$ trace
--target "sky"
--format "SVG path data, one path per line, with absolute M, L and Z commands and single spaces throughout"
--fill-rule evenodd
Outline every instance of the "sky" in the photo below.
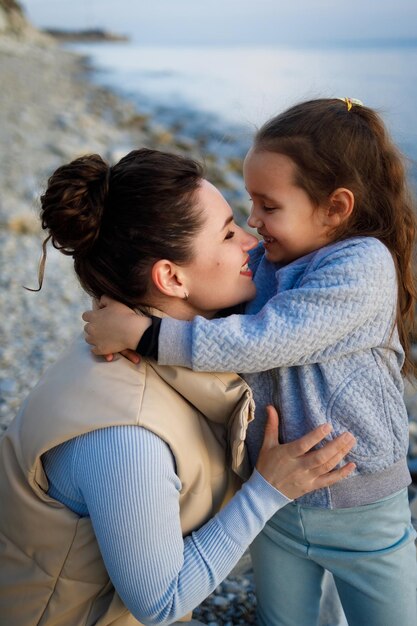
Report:
M 268 45 L 280 43 L 309 43 L 385 39 L 417 39 L 417 0 L 286 0 L 164 0 L 21 0 L 30 20 L 38 27 L 81 28 L 101 28 L 129 35 L 140 43 L 151 44 L 245 44 Z

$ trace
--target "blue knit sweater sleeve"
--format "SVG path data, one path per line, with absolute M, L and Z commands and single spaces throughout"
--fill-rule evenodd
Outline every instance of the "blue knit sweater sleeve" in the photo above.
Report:
M 179 494 L 181 486 L 170 450 L 164 442 L 152 433 L 140 427 L 123 426 L 97 430 L 58 446 L 43 456 L 44 467 L 50 483 L 49 494 L 66 505 L 79 515 L 90 516 L 103 558 L 110 577 L 118 593 L 132 614 L 141 622 L 147 625 L 172 623 L 197 606 L 230 571 L 269 518 L 289 500 L 274 488 L 255 470 L 251 478 L 225 508 L 198 530 L 183 539 L 181 531 L 179 513 Z
M 162 321 L 159 343 L 159 363 L 164 364 L 176 364 L 202 371 L 238 371 L 244 373 L 258 372 L 280 367 L 303 365 L 322 361 L 379 345 L 390 336 L 395 320 L 397 287 L 395 267 L 390 252 L 382 243 L 373 238 L 357 238 L 321 249 L 300 273 L 300 265 L 287 266 L 279 271 L 281 284 L 277 285 L 277 292 L 257 314 L 238 315 L 212 320 L 197 317 L 190 323 L 167 318 Z

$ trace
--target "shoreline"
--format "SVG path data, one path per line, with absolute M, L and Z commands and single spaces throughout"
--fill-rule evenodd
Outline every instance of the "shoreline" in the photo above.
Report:
M 73 42 L 63 43 L 64 49 L 79 55 L 84 65 L 88 80 L 94 87 L 108 92 L 125 104 L 129 104 L 136 112 L 131 121 L 132 125 L 143 125 L 145 132 L 149 132 L 153 147 L 176 151 L 190 156 L 203 163 L 208 179 L 219 188 L 233 208 L 237 221 L 245 225 L 250 206 L 244 185 L 242 173 L 244 157 L 250 145 L 253 129 L 249 132 L 247 127 L 223 119 L 218 114 L 202 110 L 190 103 L 182 102 L 169 103 L 165 100 L 150 96 L 144 92 L 131 92 L 124 86 L 118 86 L 107 73 L 111 74 L 111 70 L 101 67 L 94 55 L 95 46 L 116 44 L 119 42 Z

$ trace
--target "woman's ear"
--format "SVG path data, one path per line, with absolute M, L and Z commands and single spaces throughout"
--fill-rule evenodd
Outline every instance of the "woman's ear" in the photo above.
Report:
M 166 259 L 156 261 L 152 268 L 151 276 L 154 286 L 163 294 L 172 297 L 176 297 L 183 298 L 185 291 L 180 267 L 174 263 Z
M 339 226 L 349 218 L 352 213 L 354 206 L 354 202 L 355 202 L 353 193 L 348 188 L 337 188 L 330 196 L 328 206 L 326 212 L 326 220 L 328 225 L 333 228 Z

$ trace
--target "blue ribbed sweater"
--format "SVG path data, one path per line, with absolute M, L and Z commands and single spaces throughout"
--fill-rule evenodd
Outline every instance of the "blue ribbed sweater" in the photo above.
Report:
M 411 482 L 406 462 L 408 442 L 408 420 L 403 398 L 403 383 L 400 371 L 405 357 L 396 330 L 397 282 L 395 266 L 389 250 L 377 239 L 370 237 L 348 239 L 325 247 L 284 266 L 275 265 L 265 259 L 262 244 L 252 253 L 251 264 L 257 289 L 256 298 L 247 305 L 246 314 L 211 320 L 197 317 L 190 323 L 166 318 L 162 321 L 159 339 L 159 363 L 180 365 L 202 371 L 237 371 L 242 373 L 252 388 L 257 408 L 256 420 L 249 427 L 247 441 L 252 464 L 257 460 L 264 427 L 264 406 L 270 402 L 280 408 L 282 441 L 291 441 L 324 422 L 332 422 L 334 437 L 347 429 L 356 436 L 358 444 L 348 458 L 358 465 L 354 476 L 327 489 L 319 490 L 300 499 L 303 504 L 328 508 L 356 506 L 372 502 L 400 490 Z
M 94 431 L 70 440 L 47 452 L 41 459 L 50 485 L 48 494 L 81 516 L 90 516 L 107 571 L 119 595 L 132 614 L 145 625 L 170 624 L 200 604 L 228 574 L 270 517 L 289 500 L 267 482 L 256 470 L 242 488 L 219 513 L 198 530 L 183 539 L 180 526 L 179 507 L 180 482 L 175 470 L 173 457 L 167 444 L 150 431 L 137 426 L 117 426 Z

